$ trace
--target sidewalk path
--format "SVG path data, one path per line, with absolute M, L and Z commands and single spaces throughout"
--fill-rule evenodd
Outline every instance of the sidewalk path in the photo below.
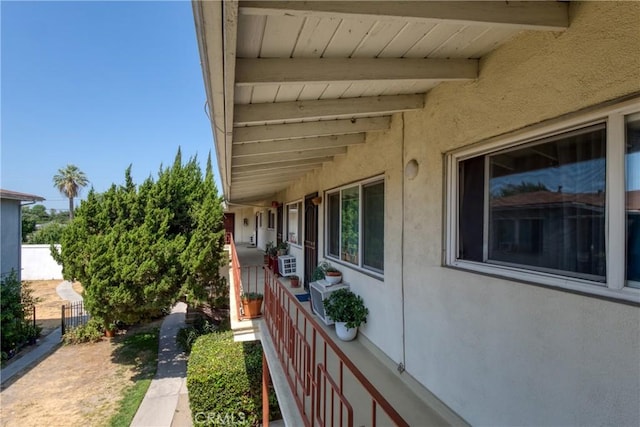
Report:
M 23 371 L 28 369 L 57 349 L 61 342 L 61 328 L 59 327 L 45 337 L 38 340 L 35 348 L 22 356 L 17 356 L 18 358 L 0 371 L 0 384 L 4 385 L 10 380 Z M 73 302 L 78 301 L 82 301 L 82 297 L 73 290 L 70 282 L 64 281 L 57 286 L 56 291 L 61 299 Z
M 186 303 L 178 303 L 172 310 L 171 314 L 164 319 L 160 329 L 158 361 L 158 366 L 155 378 L 152 381 L 131 424 L 131 427 L 176 427 L 191 426 L 191 416 L 189 411 L 186 378 L 187 358 L 183 351 L 179 349 L 176 339 L 177 332 L 185 326 Z

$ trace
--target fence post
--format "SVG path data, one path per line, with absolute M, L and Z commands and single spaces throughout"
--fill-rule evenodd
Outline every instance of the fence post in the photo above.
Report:
M 61 307 L 61 335 L 64 336 L 65 332 L 65 307 L 64 303 Z

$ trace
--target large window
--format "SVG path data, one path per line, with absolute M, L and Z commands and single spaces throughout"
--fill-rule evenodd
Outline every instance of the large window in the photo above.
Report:
M 640 112 L 631 116 L 627 117 L 626 126 L 626 148 L 625 159 L 626 183 L 625 187 L 626 193 L 626 244 L 627 278 L 629 286 L 640 288 Z
M 640 113 L 630 114 L 637 105 L 630 103 L 568 123 L 538 130 L 529 132 L 523 139 L 505 139 L 451 154 L 448 158 L 449 175 L 447 264 L 494 274 L 625 299 L 637 300 L 640 296 L 632 287 L 640 287 Z
M 384 181 L 378 178 L 327 192 L 326 197 L 327 202 L 326 213 L 327 222 L 326 245 L 328 256 L 350 264 L 380 273 L 384 272 Z
M 302 232 L 302 202 L 298 202 L 287 205 L 287 242 L 294 244 L 302 244 L 300 233 Z

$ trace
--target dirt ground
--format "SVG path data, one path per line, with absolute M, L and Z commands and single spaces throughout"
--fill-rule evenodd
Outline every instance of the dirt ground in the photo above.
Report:
M 56 292 L 56 288 L 63 280 L 47 280 L 45 281 L 30 281 L 29 285 L 33 291 L 33 296 L 41 300 L 36 306 L 36 323 L 42 327 L 42 336 L 45 336 L 56 328 L 60 326 L 61 309 L 61 305 L 69 302 L 61 299 L 60 299 Z M 79 283 L 75 286 L 82 287 Z
M 116 410 L 124 388 L 134 383 L 132 379 L 136 374 L 131 366 L 120 364 L 113 358 L 117 339 L 109 340 L 105 338 L 100 343 L 60 347 L 54 352 L 16 380 L 3 387 L 0 397 L 0 425 L 21 427 L 34 426 L 105 426 Z M 36 295 L 44 298 L 38 308 L 45 325 L 57 317 L 59 323 L 61 301 L 55 293 L 55 287 L 60 281 L 54 283 L 33 282 L 33 288 L 37 290 Z M 145 327 L 159 327 L 159 321 Z

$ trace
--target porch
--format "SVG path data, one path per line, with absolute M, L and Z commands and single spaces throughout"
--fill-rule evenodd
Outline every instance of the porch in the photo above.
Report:
M 306 293 L 304 287 L 292 288 L 288 278 L 275 276 L 269 268 L 263 268 L 263 251 L 247 245 L 235 246 L 231 240 L 232 265 L 230 301 L 233 330 L 237 340 L 261 339 L 268 368 L 265 374 L 272 377 L 286 425 L 322 426 L 329 425 L 351 426 L 358 425 L 374 426 L 379 425 L 467 425 L 463 420 L 386 357 L 361 334 L 353 342 L 343 342 L 338 339 L 332 326 L 327 326 L 313 314 L 310 300 L 296 298 Z M 243 292 L 262 292 L 265 297 L 262 317 L 257 319 L 243 319 L 239 306 L 239 295 Z

